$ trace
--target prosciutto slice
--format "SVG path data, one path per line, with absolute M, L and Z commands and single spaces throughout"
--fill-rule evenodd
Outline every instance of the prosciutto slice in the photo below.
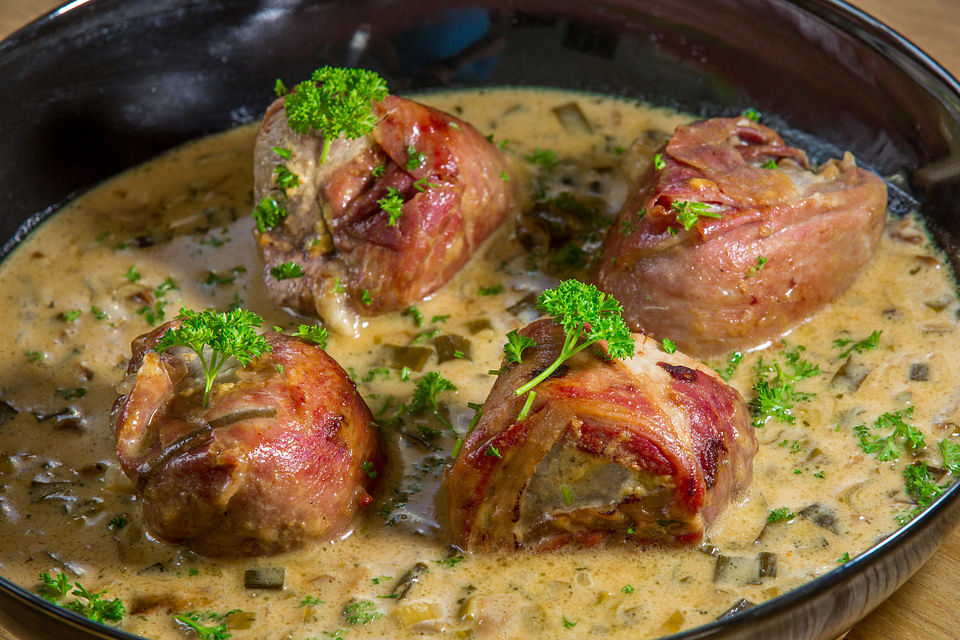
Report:
M 538 343 L 524 352 L 522 364 L 513 364 L 499 376 L 482 408 L 482 418 L 466 439 L 446 478 L 450 526 L 457 545 L 471 551 L 556 548 L 568 544 L 593 545 L 604 541 L 682 544 L 696 543 L 733 495 L 749 484 L 757 446 L 743 398 L 712 371 L 680 353 L 663 353 L 652 339 L 637 336 L 636 356 L 624 361 L 603 359 L 594 349 L 586 349 L 564 363 L 555 374 L 535 387 L 536 395 L 529 414 L 522 421 L 517 419 L 525 400 L 514 391 L 551 364 L 563 348 L 564 330 L 547 319 L 538 320 L 520 331 Z
M 595 277 L 596 286 L 622 301 L 625 319 L 634 330 L 672 339 L 679 347 L 698 358 L 756 346 L 787 331 L 842 293 L 855 279 L 876 250 L 886 217 L 887 188 L 878 176 L 858 167 L 849 153 L 812 171 L 804 151 L 787 145 L 774 130 L 742 117 L 713 119 L 679 127 L 660 154 L 660 168 L 653 167 L 638 180 L 603 243 Z M 705 211 L 688 231 L 681 222 L 683 212 Z
M 130 389 L 116 401 L 113 413 L 118 457 L 123 469 L 136 486 L 147 528 L 162 540 L 185 545 L 199 554 L 219 557 L 270 554 L 298 547 L 308 540 L 327 540 L 347 530 L 356 512 L 371 500 L 370 492 L 383 460 L 371 414 L 346 374 L 319 346 L 274 332 L 263 335 L 272 350 L 242 368 L 220 375 L 207 408 L 201 406 L 203 378 L 193 353 L 180 347 L 157 354 L 153 349 L 166 329 L 177 326 L 174 320 L 135 340 L 126 384 Z
M 357 139 L 334 139 L 325 163 L 319 164 L 323 136 L 297 134 L 288 127 L 281 98 L 268 107 L 256 139 L 254 170 L 255 201 L 273 196 L 289 213 L 276 227 L 257 234 L 268 292 L 275 302 L 323 317 L 327 325 L 348 333 L 352 314 L 375 315 L 405 307 L 443 286 L 498 226 L 515 201 L 509 166 L 500 151 L 466 122 L 416 102 L 389 95 L 373 107 L 379 121 L 372 133 Z M 393 193 L 401 195 L 402 213 L 394 225 L 378 201 Z M 291 260 L 303 269 L 304 276 L 279 281 L 270 270 Z M 276 166 L 282 165 L 299 177 L 299 185 L 285 191 L 277 188 Z M 290 152 L 289 161 L 277 156 L 276 147 Z

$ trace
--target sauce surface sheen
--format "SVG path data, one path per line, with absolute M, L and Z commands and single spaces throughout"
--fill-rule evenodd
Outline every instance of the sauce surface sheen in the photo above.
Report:
M 529 302 L 567 268 L 528 254 L 516 237 L 516 216 L 511 216 L 451 282 L 419 305 L 421 327 L 410 314 L 392 313 L 367 320 L 358 337 L 331 335 L 327 350 L 351 375 L 382 427 L 394 463 L 366 515 L 347 538 L 279 557 L 210 561 L 152 539 L 142 528 L 132 487 L 116 463 L 109 413 L 135 337 L 176 314 L 179 307 L 226 309 L 235 303 L 264 316 L 264 328 L 294 329 L 307 320 L 274 307 L 267 298 L 252 233 L 251 152 L 255 129 L 249 125 L 183 147 L 94 189 L 36 229 L 0 268 L 0 527 L 0 574 L 31 587 L 41 571 L 63 571 L 92 591 L 106 590 L 126 603 L 128 614 L 118 627 L 153 639 L 193 637 L 172 615 L 201 610 L 204 625 L 222 624 L 235 638 L 405 637 L 409 636 L 650 638 L 711 621 L 742 599 L 757 603 L 786 592 L 852 558 L 898 527 L 895 516 L 914 507 L 904 491 L 903 467 L 916 458 L 940 465 L 936 442 L 958 436 L 960 396 L 958 301 L 950 270 L 915 217 L 891 218 L 875 258 L 851 290 L 769 348 L 744 354 L 729 380 L 750 401 L 758 359 L 782 361 L 795 348 L 821 371 L 796 385 L 816 397 L 796 405 L 793 425 L 770 420 L 757 431 L 760 446 L 751 487 L 727 508 L 701 548 L 620 547 L 465 557 L 447 544 L 439 482 L 455 438 L 424 425 L 390 426 L 390 419 L 424 373 L 435 369 L 458 386 L 440 397 L 461 434 L 494 381 L 505 333 L 534 319 Z M 426 95 L 418 99 L 469 121 L 502 146 L 530 192 L 556 198 L 567 192 L 597 207 L 595 228 L 578 240 L 580 249 L 594 249 L 627 193 L 627 177 L 619 167 L 632 154 L 650 152 L 688 116 L 610 98 L 564 92 L 503 89 Z M 908 421 L 926 434 L 927 448 L 883 463 L 861 449 L 853 427 L 912 406 Z M 434 338 L 454 334 L 470 341 L 464 356 L 439 363 L 435 352 L 418 373 L 391 366 L 385 345 L 433 345 Z M 277 591 L 244 589 L 245 569 L 284 566 L 285 588 Z M 350 624 L 342 611 L 354 600 L 370 601 L 378 614 L 366 624 Z M 842 357 L 835 339 L 860 340 L 882 330 L 877 347 Z M 576 102 L 589 127 L 563 127 L 552 109 Z M 391 597 L 400 578 L 419 561 L 428 568 L 402 599 Z M 776 577 L 756 575 L 759 553 L 776 554 Z M 529 160 L 538 149 L 557 153 L 550 171 Z M 768 525 L 770 511 L 785 507 L 795 518 Z M 238 608 L 248 614 L 214 618 Z

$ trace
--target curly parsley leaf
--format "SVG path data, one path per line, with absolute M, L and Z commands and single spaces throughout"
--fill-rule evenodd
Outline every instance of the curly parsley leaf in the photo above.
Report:
M 275 197 L 267 195 L 256 205 L 253 212 L 253 216 L 256 222 L 257 229 L 260 233 L 264 233 L 277 226 L 283 218 L 287 217 L 288 213 L 283 207 L 279 205 Z
M 78 582 L 73 585 L 62 571 L 54 577 L 47 572 L 41 572 L 39 576 L 40 582 L 36 588 L 40 596 L 52 603 L 60 605 L 96 622 L 117 622 L 123 619 L 126 613 L 125 607 L 118 597 L 108 601 L 103 598 L 107 591 L 91 593 Z M 76 596 L 74 600 L 64 603 L 60 601 L 69 595 Z
M 522 361 L 522 354 L 525 349 L 537 346 L 536 341 L 532 338 L 518 333 L 518 330 L 514 329 L 506 334 L 507 342 L 503 347 L 504 354 L 508 362 L 520 364 Z
M 391 226 L 396 226 L 402 214 L 403 199 L 399 191 L 393 187 L 388 187 L 386 196 L 376 201 L 380 207 L 388 216 L 388 224 Z
M 287 279 L 302 277 L 304 273 L 301 266 L 292 261 L 288 261 L 275 266 L 270 269 L 271 275 L 276 279 L 281 281 Z
M 535 305 L 564 329 L 566 334 L 562 349 L 556 360 L 537 376 L 516 390 L 516 395 L 523 395 L 552 374 L 564 361 L 597 342 L 606 341 L 608 357 L 624 359 L 632 357 L 635 352 L 635 342 L 622 316 L 622 308 L 615 299 L 598 290 L 595 286 L 571 279 L 561 282 L 557 287 L 544 291 Z
M 228 359 L 233 358 L 243 367 L 270 350 L 270 345 L 255 331 L 262 325 L 262 318 L 254 313 L 239 309 L 221 313 L 212 310 L 196 311 L 181 307 L 180 316 L 182 323 L 176 328 L 168 329 L 160 338 L 155 349 L 159 353 L 176 346 L 186 347 L 197 353 L 205 378 L 205 386 L 202 404 L 208 407 L 210 391 L 217 374 Z
M 905 422 L 904 418 L 909 419 L 913 411 L 913 406 L 900 411 L 881 414 L 872 425 L 873 431 L 893 429 L 887 436 L 874 435 L 866 424 L 857 425 L 854 430 L 858 435 L 860 446 L 865 453 L 874 454 L 881 461 L 896 460 L 900 455 L 899 445 L 901 441 L 913 451 L 923 448 L 925 444 L 924 436 L 921 431 Z
M 308 325 L 300 324 L 298 330 L 291 335 L 319 345 L 321 349 L 326 349 L 328 334 L 326 328 L 318 325 Z
M 784 521 L 789 521 L 797 516 L 786 507 L 782 507 L 773 510 L 769 513 L 767 520 L 768 523 L 774 523 Z
M 360 69 L 351 69 L 325 66 L 314 71 L 310 79 L 296 85 L 286 99 L 284 105 L 288 123 L 291 129 L 303 135 L 315 130 L 324 136 L 324 141 L 320 159 L 321 165 L 326 161 L 332 141 L 340 137 L 354 139 L 371 132 L 376 124 L 376 117 L 373 111 L 372 102 L 379 102 L 387 96 L 388 90 L 385 81 L 376 72 Z

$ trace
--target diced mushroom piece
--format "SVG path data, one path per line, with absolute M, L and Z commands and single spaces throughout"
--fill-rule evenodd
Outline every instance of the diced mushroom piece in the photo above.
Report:
M 285 577 L 285 569 L 282 567 L 261 567 L 244 570 L 244 588 L 254 590 L 264 589 L 275 590 L 283 589 Z

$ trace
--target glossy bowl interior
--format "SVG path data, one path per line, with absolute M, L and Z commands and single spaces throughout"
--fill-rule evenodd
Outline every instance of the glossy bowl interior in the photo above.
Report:
M 77 0 L 24 28 L 0 45 L 0 256 L 7 254 L 38 221 L 64 201 L 108 177 L 187 140 L 256 119 L 270 101 L 275 78 L 294 83 L 322 64 L 357 65 L 380 71 L 394 92 L 452 86 L 517 85 L 570 88 L 633 97 L 703 115 L 731 114 L 753 105 L 793 144 L 813 149 L 813 159 L 846 148 L 888 180 L 893 210 L 920 209 L 956 269 L 960 261 L 960 85 L 920 51 L 887 28 L 845 4 L 829 0 L 211 0 Z M 673 639 L 833 639 L 870 611 L 926 562 L 960 518 L 959 484 L 917 520 L 851 562 L 787 594 L 731 618 L 675 635 Z M 24 639 L 134 638 L 61 610 L 0 577 L 0 624 Z

